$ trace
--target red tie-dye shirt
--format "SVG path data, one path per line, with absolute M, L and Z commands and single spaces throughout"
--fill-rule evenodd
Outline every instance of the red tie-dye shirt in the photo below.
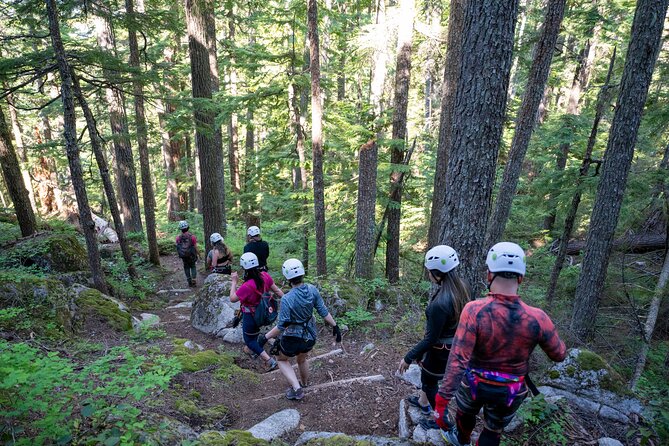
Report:
M 443 398 L 450 400 L 454 394 L 466 369 L 471 368 L 500 372 L 521 376 L 527 375 L 529 357 L 536 345 L 540 346 L 553 361 L 560 362 L 566 357 L 566 348 L 550 318 L 540 309 L 528 305 L 515 295 L 490 294 L 485 298 L 470 302 L 464 308 L 461 314 L 448 362 L 445 378 L 442 383 L 439 392 Z

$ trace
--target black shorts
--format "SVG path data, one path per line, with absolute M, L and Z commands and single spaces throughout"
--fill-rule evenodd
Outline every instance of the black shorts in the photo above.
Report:
M 312 350 L 315 344 L 315 340 L 305 340 L 301 337 L 289 336 L 282 336 L 279 340 L 279 348 L 281 353 L 288 357 L 293 357 L 298 354 L 307 353 Z

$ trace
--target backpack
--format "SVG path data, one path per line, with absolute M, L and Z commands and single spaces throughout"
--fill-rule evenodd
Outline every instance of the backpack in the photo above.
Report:
M 253 315 L 255 323 L 259 327 L 261 327 L 272 324 L 277 318 L 278 314 L 278 303 L 271 291 L 266 291 L 261 295 L 259 303 L 255 308 L 255 311 Z
M 194 245 L 192 241 L 192 235 L 187 232 L 179 236 L 176 246 L 177 246 L 177 251 L 180 258 L 190 260 L 195 259 L 197 256 Z

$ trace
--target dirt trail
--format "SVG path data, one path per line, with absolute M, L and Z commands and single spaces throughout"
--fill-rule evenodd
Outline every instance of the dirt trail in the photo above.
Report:
M 160 294 L 163 309 L 154 312 L 161 317 L 161 326 L 171 338 L 186 338 L 198 343 L 208 349 L 221 349 L 238 353 L 236 363 L 241 367 L 256 372 L 257 379 L 242 378 L 223 383 L 213 376 L 214 371 L 183 373 L 180 383 L 185 396 L 196 390 L 201 396 L 199 404 L 205 408 L 222 403 L 231 409 L 226 429 L 246 429 L 277 411 L 288 408 L 295 408 L 301 413 L 301 423 L 295 436 L 305 430 L 334 431 L 350 434 L 370 434 L 386 436 L 397 436 L 398 411 L 399 401 L 412 392 L 411 386 L 393 377 L 401 354 L 394 351 L 392 345 L 368 337 L 362 332 L 349 333 L 342 343 L 343 354 L 312 363 L 310 386 L 354 377 L 381 374 L 385 377 L 385 381 L 365 384 L 357 383 L 311 392 L 307 386 L 305 399 L 297 402 L 279 398 L 255 402 L 253 400 L 281 393 L 288 387 L 281 373 L 265 373 L 260 361 L 251 359 L 242 352 L 242 344 L 226 344 L 220 339 L 200 332 L 192 328 L 189 320 L 190 308 L 167 309 L 177 303 L 193 300 L 197 288 L 186 292 Z M 159 285 L 157 290 L 185 289 L 185 280 L 180 259 L 175 256 L 165 256 L 160 259 L 164 268 L 170 271 Z M 316 356 L 336 348 L 329 331 L 322 326 L 318 342 L 311 356 Z M 372 341 L 377 347 L 361 355 L 362 347 Z M 198 264 L 198 286 L 202 285 L 205 275 L 200 272 L 202 265 Z M 169 414 L 188 422 L 176 413 Z M 165 348 L 169 342 L 167 338 Z

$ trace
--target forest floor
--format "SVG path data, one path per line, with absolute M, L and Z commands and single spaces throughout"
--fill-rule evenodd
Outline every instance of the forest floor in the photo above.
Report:
M 288 385 L 279 371 L 267 373 L 261 361 L 252 359 L 242 352 L 242 344 L 227 344 L 220 339 L 194 329 L 190 323 L 190 308 L 168 308 L 182 302 L 192 301 L 198 289 L 186 289 L 181 260 L 175 256 L 162 256 L 161 261 L 166 272 L 155 291 L 177 289 L 181 292 L 161 292 L 142 305 L 143 309 L 160 316 L 160 329 L 165 330 L 166 336 L 145 341 L 168 355 L 174 347 L 174 339 L 189 339 L 207 349 L 235 354 L 235 365 L 255 373 L 235 376 L 224 382 L 215 376 L 216 370 L 210 367 L 194 372 L 183 372 L 176 378 L 175 392 L 166 392 L 162 397 L 165 403 L 151 409 L 185 422 L 197 431 L 209 429 L 198 418 L 185 416 L 183 412 L 176 409 L 175 403 L 178 398 L 197 395 L 197 406 L 205 408 L 223 404 L 229 409 L 226 419 L 214 429 L 247 429 L 278 411 L 289 408 L 297 408 L 301 416 L 300 426 L 285 440 L 293 440 L 304 431 L 328 431 L 356 435 L 398 436 L 399 401 L 416 391 L 410 385 L 396 377 L 397 364 L 405 352 L 408 340 L 399 340 L 377 335 L 373 330 L 355 329 L 346 334 L 341 345 L 335 345 L 329 332 L 323 326 L 312 357 L 341 347 L 344 353 L 311 363 L 311 377 L 303 401 L 288 401 L 283 395 Z M 636 442 L 625 442 L 626 427 L 602 421 L 573 409 L 569 424 L 572 428 L 566 435 L 574 445 L 596 444 L 598 437 L 610 436 L 630 445 Z M 318 390 L 310 390 L 314 385 L 351 378 L 379 374 L 384 375 L 385 381 L 366 383 L 355 383 Z M 546 444 L 542 435 L 521 428 L 508 438 L 507 444 Z M 198 288 L 206 276 L 201 271 L 202 265 L 198 264 Z M 364 349 L 371 342 L 375 348 Z

